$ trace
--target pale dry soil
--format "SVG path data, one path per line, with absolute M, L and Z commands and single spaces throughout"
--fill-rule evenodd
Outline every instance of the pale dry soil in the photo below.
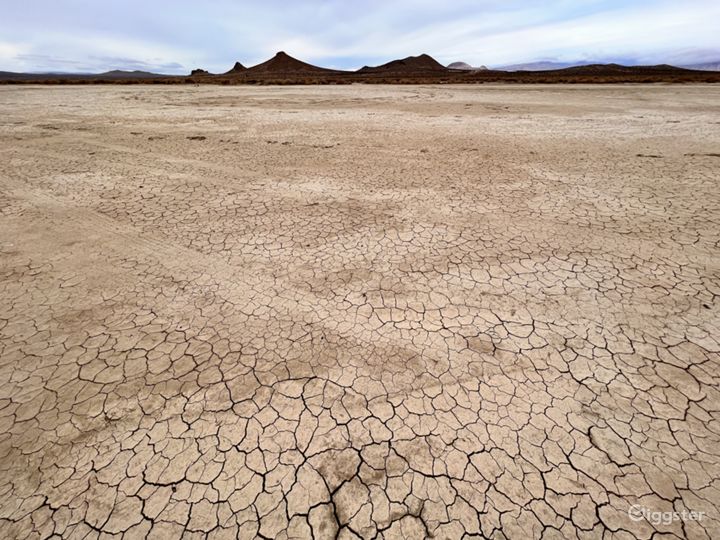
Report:
M 0 96 L 0 538 L 358 538 L 720 538 L 720 86 L 489 86 L 208 87 L 3 87 Z M 627 513 L 632 504 L 656 512 L 705 512 L 702 520 L 634 520 Z

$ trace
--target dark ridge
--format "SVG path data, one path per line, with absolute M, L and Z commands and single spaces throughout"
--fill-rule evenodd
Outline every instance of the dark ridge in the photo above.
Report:
M 427 54 L 422 54 L 418 56 L 412 56 L 402 59 L 394 60 L 382 65 L 374 67 L 365 66 L 357 71 L 361 73 L 397 73 L 420 72 L 446 72 L 449 70 L 433 58 Z
M 243 72 L 247 70 L 247 68 L 239 62 L 235 62 L 234 66 L 224 74 L 229 75 Z
M 286 74 L 309 73 L 334 73 L 334 70 L 323 68 L 306 63 L 287 55 L 284 51 L 280 51 L 272 58 L 262 63 L 249 68 L 243 72 L 248 75 L 265 74 Z
M 199 69 L 193 69 L 190 74 L 192 76 L 207 76 L 211 75 L 207 70 L 201 69 L 197 68 Z
M 598 73 L 608 74 L 629 73 L 636 73 L 638 74 L 650 72 L 675 72 L 679 73 L 686 72 L 692 72 L 692 70 L 687 69 L 665 64 L 646 66 L 626 66 L 614 63 L 608 64 L 593 64 L 569 67 L 550 71 L 561 73 L 593 74 Z

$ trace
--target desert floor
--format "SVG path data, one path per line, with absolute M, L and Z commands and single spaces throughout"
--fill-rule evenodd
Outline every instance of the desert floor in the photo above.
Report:
M 254 538 L 423 538 L 604 538 L 720 538 L 720 86 L 353 86 L 332 87 L 198 87 L 126 86 L 0 87 L 0 538 Z

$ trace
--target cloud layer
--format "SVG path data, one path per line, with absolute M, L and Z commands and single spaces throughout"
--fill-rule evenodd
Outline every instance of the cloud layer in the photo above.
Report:
M 720 60 L 719 2 L 715 0 L 574 0 L 520 1 L 458 0 L 445 3 L 427 0 L 370 1 L 353 3 L 337 0 L 256 1 L 124 0 L 36 0 L 5 5 L 0 23 L 0 70 L 94 72 L 115 69 L 139 69 L 167 73 L 185 73 L 196 66 L 218 72 L 228 70 L 237 59 L 248 66 L 264 60 L 279 50 L 324 66 L 351 69 L 425 51 L 444 63 L 459 61 L 492 66 L 541 60 L 568 61 L 587 60 L 684 64 Z

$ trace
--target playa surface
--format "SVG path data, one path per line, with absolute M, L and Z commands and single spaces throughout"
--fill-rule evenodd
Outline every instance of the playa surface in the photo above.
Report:
M 720 86 L 362 86 L 312 87 L 29 86 L 0 88 L 0 538 L 255 538 L 463 538 L 644 538 L 720 538 Z

